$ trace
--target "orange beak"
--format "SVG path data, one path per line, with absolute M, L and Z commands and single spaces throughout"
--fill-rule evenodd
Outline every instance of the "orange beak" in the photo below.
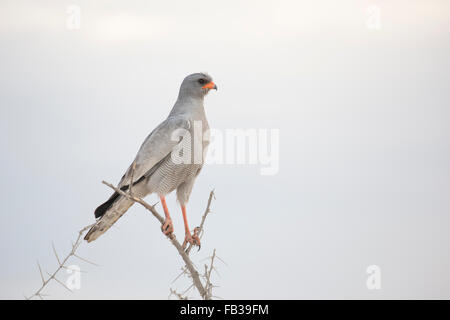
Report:
M 213 89 L 217 90 L 217 87 L 214 82 L 212 82 L 212 81 L 208 83 L 201 88 L 203 89 Z

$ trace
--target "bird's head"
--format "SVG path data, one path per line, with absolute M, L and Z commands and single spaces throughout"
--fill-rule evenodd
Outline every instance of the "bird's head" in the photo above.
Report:
M 218 90 L 216 84 L 212 81 L 212 77 L 205 73 L 195 73 L 186 77 L 183 81 L 180 88 L 180 95 L 193 97 L 198 98 L 202 98 L 212 89 Z

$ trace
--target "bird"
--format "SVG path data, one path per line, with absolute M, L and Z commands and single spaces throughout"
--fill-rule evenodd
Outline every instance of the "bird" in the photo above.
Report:
M 202 169 L 208 144 L 209 125 L 206 116 L 204 105 L 204 97 L 213 89 L 217 91 L 217 86 L 213 81 L 212 77 L 206 73 L 194 73 L 185 77 L 181 84 L 177 99 L 167 118 L 156 127 L 146 138 L 140 148 L 135 158 L 122 177 L 117 188 L 125 192 L 141 198 L 154 193 L 159 196 L 165 215 L 165 219 L 161 229 L 164 235 L 169 236 L 174 232 L 173 222 L 166 201 L 166 196 L 175 190 L 183 218 L 185 233 L 183 248 L 189 244 L 200 247 L 200 241 L 197 227 L 191 235 L 187 217 L 186 207 L 196 179 Z M 135 203 L 131 199 L 115 191 L 107 201 L 97 207 L 94 213 L 96 221 L 84 237 L 87 242 L 92 242 L 104 233 Z

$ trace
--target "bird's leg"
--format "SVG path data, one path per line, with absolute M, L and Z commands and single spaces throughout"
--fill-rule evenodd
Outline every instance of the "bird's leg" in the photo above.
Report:
M 183 217 L 185 229 L 185 239 L 183 245 L 183 249 L 186 248 L 187 244 L 188 243 L 199 246 L 199 251 L 201 246 L 199 235 L 198 237 L 199 228 L 195 228 L 193 233 L 192 236 L 188 225 L 186 210 L 186 208 L 183 204 L 183 206 L 181 206 Z
M 165 220 L 161 228 L 162 231 L 166 236 L 171 234 L 174 230 L 172 220 L 170 216 L 168 208 L 166 202 L 165 197 L 160 195 L 160 199 L 162 204 L 165 215 Z

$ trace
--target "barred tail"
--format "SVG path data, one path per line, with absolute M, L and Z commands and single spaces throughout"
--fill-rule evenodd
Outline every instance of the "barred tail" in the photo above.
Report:
M 101 235 L 107 231 L 132 205 L 134 202 L 129 200 L 125 197 L 116 192 L 104 203 L 98 207 L 95 211 L 95 217 L 100 218 L 92 228 L 88 232 L 84 238 L 88 243 L 95 240 Z

